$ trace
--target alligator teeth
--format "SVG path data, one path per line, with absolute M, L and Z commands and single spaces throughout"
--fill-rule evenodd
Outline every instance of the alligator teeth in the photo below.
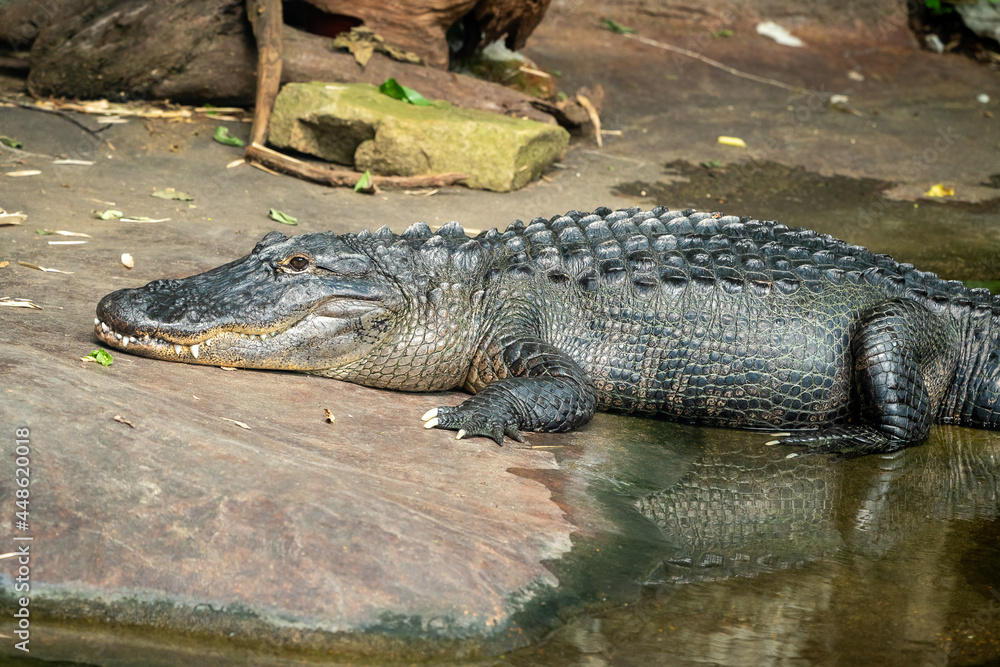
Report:
M 199 344 L 195 344 L 190 346 L 190 349 L 191 353 L 195 359 L 197 359 L 199 355 Z
M 182 351 L 182 346 L 179 344 L 175 344 L 174 346 L 175 354 L 180 355 Z
M 265 341 L 267 337 L 267 335 L 266 334 L 263 334 L 259 336 L 262 341 Z
M 123 337 L 119 335 L 118 337 L 121 339 L 121 345 L 123 349 L 126 348 L 129 342 L 129 337 Z
M 95 318 L 94 321 L 94 325 L 96 326 L 100 324 L 101 324 L 101 322 L 99 318 Z
M 101 326 L 102 332 L 106 334 L 110 332 L 111 328 L 106 324 L 102 322 L 101 321 Z

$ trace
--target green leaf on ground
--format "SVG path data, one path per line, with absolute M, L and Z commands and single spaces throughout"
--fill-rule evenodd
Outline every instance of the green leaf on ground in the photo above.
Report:
M 106 367 L 113 363 L 113 358 L 110 353 L 103 349 L 98 349 L 91 352 L 86 358 L 93 358 L 98 363 Z
M 269 208 L 269 217 L 277 222 L 288 225 L 297 225 L 297 219 L 273 208 Z
M 609 18 L 604 18 L 602 21 L 602 25 L 613 32 L 621 34 L 637 34 L 637 30 L 633 28 L 623 25 Z
M 389 78 L 378 87 L 380 92 L 393 98 L 419 106 L 429 106 L 433 103 L 416 91 L 400 84 L 393 78 Z
M 214 140 L 225 145 L 238 147 L 242 147 L 246 144 L 240 138 L 230 135 L 228 127 L 224 126 L 220 126 L 216 128 L 213 136 Z
M 114 220 L 122 218 L 125 215 L 122 211 L 110 209 L 103 211 L 93 211 L 96 218 L 103 220 Z
M 362 192 L 368 194 L 374 194 L 374 186 L 370 171 L 366 170 L 359 179 L 354 188 L 354 192 Z
M 711 34 L 714 37 L 731 37 L 734 35 L 734 31 L 729 29 L 722 29 L 720 30 L 712 31 Z
M 169 200 L 188 201 L 194 201 L 194 197 L 184 192 L 174 190 L 173 188 L 167 188 L 163 190 L 157 190 L 152 193 L 151 196 L 158 198 Z
M 2 144 L 15 149 L 19 149 L 23 148 L 23 144 L 15 139 L 5 136 L 0 135 L 0 144 Z

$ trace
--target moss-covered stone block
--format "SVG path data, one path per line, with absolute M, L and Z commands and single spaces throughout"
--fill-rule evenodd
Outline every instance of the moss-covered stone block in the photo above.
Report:
M 541 175 L 545 168 L 560 156 L 568 144 L 569 134 L 559 126 L 456 107 L 444 101 L 434 101 L 431 106 L 417 106 L 386 96 L 371 84 L 332 84 L 314 82 L 305 84 L 286 84 L 278 95 L 270 124 L 269 141 L 276 147 L 293 149 L 328 160 L 385 175 L 414 175 L 430 173 L 461 172 L 470 174 L 466 184 L 473 188 L 501 191 L 516 190 Z

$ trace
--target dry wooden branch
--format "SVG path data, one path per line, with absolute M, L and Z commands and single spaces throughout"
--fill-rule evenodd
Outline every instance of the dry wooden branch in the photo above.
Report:
M 764 84 L 771 85 L 789 91 L 798 93 L 804 90 L 802 86 L 793 86 L 771 78 L 759 76 L 736 69 L 692 51 L 666 43 L 647 38 L 636 34 L 622 34 L 624 38 L 634 39 L 644 44 L 696 59 L 710 66 L 738 77 Z
M 282 62 L 281 56 L 283 19 L 281 0 L 247 0 L 247 14 L 251 22 L 257 45 L 258 56 L 256 98 L 250 143 L 263 145 L 267 138 L 268 123 L 281 82 Z
M 364 174 L 347 169 L 302 161 L 275 151 L 259 144 L 249 144 L 246 150 L 247 160 L 273 170 L 331 186 L 353 187 Z M 377 187 L 398 188 L 416 188 L 441 187 L 456 184 L 468 178 L 468 174 L 460 173 L 443 173 L 411 176 L 388 176 L 372 175 L 372 181 Z

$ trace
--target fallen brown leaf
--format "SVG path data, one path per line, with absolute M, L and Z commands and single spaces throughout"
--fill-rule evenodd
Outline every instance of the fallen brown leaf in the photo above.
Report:
M 27 217 L 27 215 L 21 212 L 9 213 L 0 208 L 0 225 L 20 225 Z
M 18 260 L 18 264 L 26 267 L 38 270 L 45 272 L 50 272 L 66 274 L 71 274 L 74 272 L 62 271 L 62 270 L 43 267 L 42 266 Z
M 243 422 L 227 418 L 221 418 L 222 420 L 231 422 L 244 429 L 248 430 L 252 430 L 248 425 Z
M 120 415 L 116 415 L 112 418 L 117 422 L 122 423 L 127 425 L 134 429 L 136 428 L 135 424 Z
M 42 307 L 41 307 L 27 299 L 3 297 L 0 300 L 0 307 L 6 306 L 9 307 L 19 307 L 42 310 Z M 5 261 L 3 265 L 7 264 Z

